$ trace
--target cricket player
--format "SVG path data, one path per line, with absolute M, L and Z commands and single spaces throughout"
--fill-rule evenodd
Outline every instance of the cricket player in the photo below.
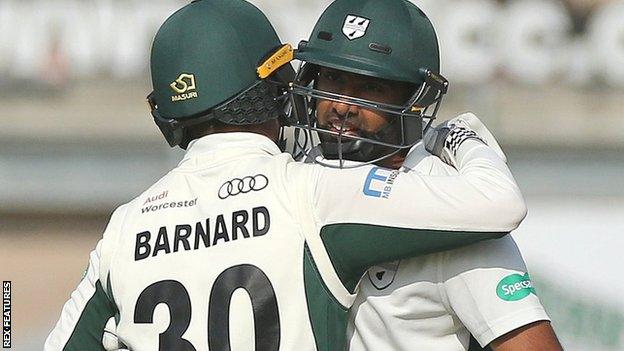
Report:
M 505 160 L 504 154 L 493 137 L 474 114 L 464 114 L 435 129 L 428 129 L 424 144 L 421 140 L 422 124 L 413 123 L 408 113 L 420 113 L 429 121 L 435 117 L 445 86 L 436 95 L 432 114 L 427 114 L 416 97 L 420 94 L 419 72 L 436 81 L 446 83 L 439 73 L 439 49 L 434 28 L 424 13 L 410 2 L 402 0 L 337 0 L 329 6 L 318 21 L 308 42 L 304 42 L 296 56 L 304 62 L 294 86 L 296 110 L 306 115 L 299 117 L 301 123 L 318 133 L 321 144 L 309 154 L 309 159 L 328 166 L 352 167 L 364 163 L 373 163 L 405 172 L 415 171 L 424 175 L 450 176 L 463 173 L 430 154 L 441 147 L 434 135 L 454 125 L 463 125 L 476 132 Z M 383 264 L 370 269 L 360 284 L 360 290 L 350 317 L 349 350 L 475 350 L 488 345 L 495 350 L 561 350 L 560 346 L 533 287 L 519 250 L 510 235 L 500 239 L 486 241 L 462 248 Z M 392 173 L 379 170 L 377 183 Z M 454 197 L 462 198 L 463 193 L 454 193 Z M 415 100 L 418 108 L 416 112 L 412 107 Z
M 345 171 L 300 163 L 280 150 L 280 125 L 295 123 L 284 114 L 288 84 L 293 78 L 291 46 L 282 44 L 270 23 L 256 7 L 242 0 L 196 0 L 174 13 L 161 27 L 154 39 L 151 57 L 153 92 L 148 98 L 154 120 L 171 146 L 180 146 L 187 152 L 180 164 L 134 200 L 116 209 L 91 258 L 86 275 L 62 310 L 61 317 L 45 343 L 45 350 L 210 350 L 340 350 L 345 348 L 348 311 L 355 300 L 358 282 L 368 268 L 378 263 L 445 250 L 503 236 L 518 226 L 527 212 L 521 194 L 504 161 L 468 126 L 456 126 L 435 136 L 443 146 L 436 153 L 458 171 L 455 175 L 430 177 L 414 172 L 387 171 L 371 165 Z M 423 89 L 430 85 L 422 80 Z

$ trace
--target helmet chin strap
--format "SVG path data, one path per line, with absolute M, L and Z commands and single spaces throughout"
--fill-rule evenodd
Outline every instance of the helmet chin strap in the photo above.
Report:
M 338 160 L 340 159 L 361 162 L 365 162 L 370 161 L 370 157 L 374 153 L 375 145 L 360 140 L 337 143 L 331 142 L 323 142 L 320 144 L 320 148 L 324 157 L 329 160 Z

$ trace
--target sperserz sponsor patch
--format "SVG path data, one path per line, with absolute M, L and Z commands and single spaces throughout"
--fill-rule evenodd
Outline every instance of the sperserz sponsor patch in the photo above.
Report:
M 363 189 L 363 193 L 365 196 L 377 198 L 389 199 L 394 183 L 401 171 L 381 168 L 377 167 L 373 167 L 366 177 Z
M 499 298 L 505 301 L 517 301 L 525 298 L 531 294 L 537 295 L 531 281 L 528 273 L 522 274 L 512 274 L 502 279 L 498 284 L 496 289 L 496 293 Z

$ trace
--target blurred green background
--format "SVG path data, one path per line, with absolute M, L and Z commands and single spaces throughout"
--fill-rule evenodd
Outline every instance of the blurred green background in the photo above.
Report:
M 511 166 L 529 205 L 529 216 L 514 235 L 526 260 L 540 295 L 567 350 L 624 350 L 624 282 L 622 278 L 624 235 L 624 2 L 603 0 L 529 0 L 507 1 L 481 0 L 414 0 L 431 17 L 438 32 L 442 50 L 442 73 L 451 81 L 451 89 L 441 108 L 440 119 L 450 118 L 463 111 L 474 111 L 492 130 L 509 156 Z M 0 255 L 0 279 L 13 281 L 13 350 L 39 350 L 87 264 L 89 251 L 93 249 L 113 209 L 139 194 L 177 163 L 183 153 L 168 148 L 148 113 L 145 97 L 150 90 L 148 64 L 150 43 L 161 21 L 186 2 L 170 0 L 135 1 L 97 0 L 0 0 Z M 283 40 L 296 44 L 308 35 L 315 21 L 330 0 L 252 0 L 273 22 Z

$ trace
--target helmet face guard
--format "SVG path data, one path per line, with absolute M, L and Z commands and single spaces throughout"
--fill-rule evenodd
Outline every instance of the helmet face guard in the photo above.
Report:
M 424 82 L 415 89 L 405 104 L 395 105 L 377 101 L 373 101 L 317 89 L 315 82 L 318 71 L 318 65 L 306 64 L 300 68 L 295 80 L 290 86 L 290 96 L 294 118 L 290 117 L 294 127 L 303 130 L 304 135 L 303 142 L 300 141 L 300 133 L 296 132 L 294 156 L 308 155 L 315 133 L 320 141 L 319 147 L 325 160 L 338 160 L 334 162 L 315 161 L 329 167 L 351 168 L 380 162 L 398 153 L 409 150 L 421 140 L 424 131 L 430 127 L 438 112 L 441 101 L 448 89 L 448 81 L 440 75 L 428 69 L 420 69 Z M 373 134 L 357 135 L 346 134 L 345 123 L 349 116 L 344 117 L 342 127 L 337 131 L 330 130 L 320 125 L 317 117 L 316 104 L 319 99 L 349 104 L 365 109 L 378 111 L 389 117 L 390 122 L 387 126 Z M 347 165 L 345 161 L 357 161 L 357 165 Z

